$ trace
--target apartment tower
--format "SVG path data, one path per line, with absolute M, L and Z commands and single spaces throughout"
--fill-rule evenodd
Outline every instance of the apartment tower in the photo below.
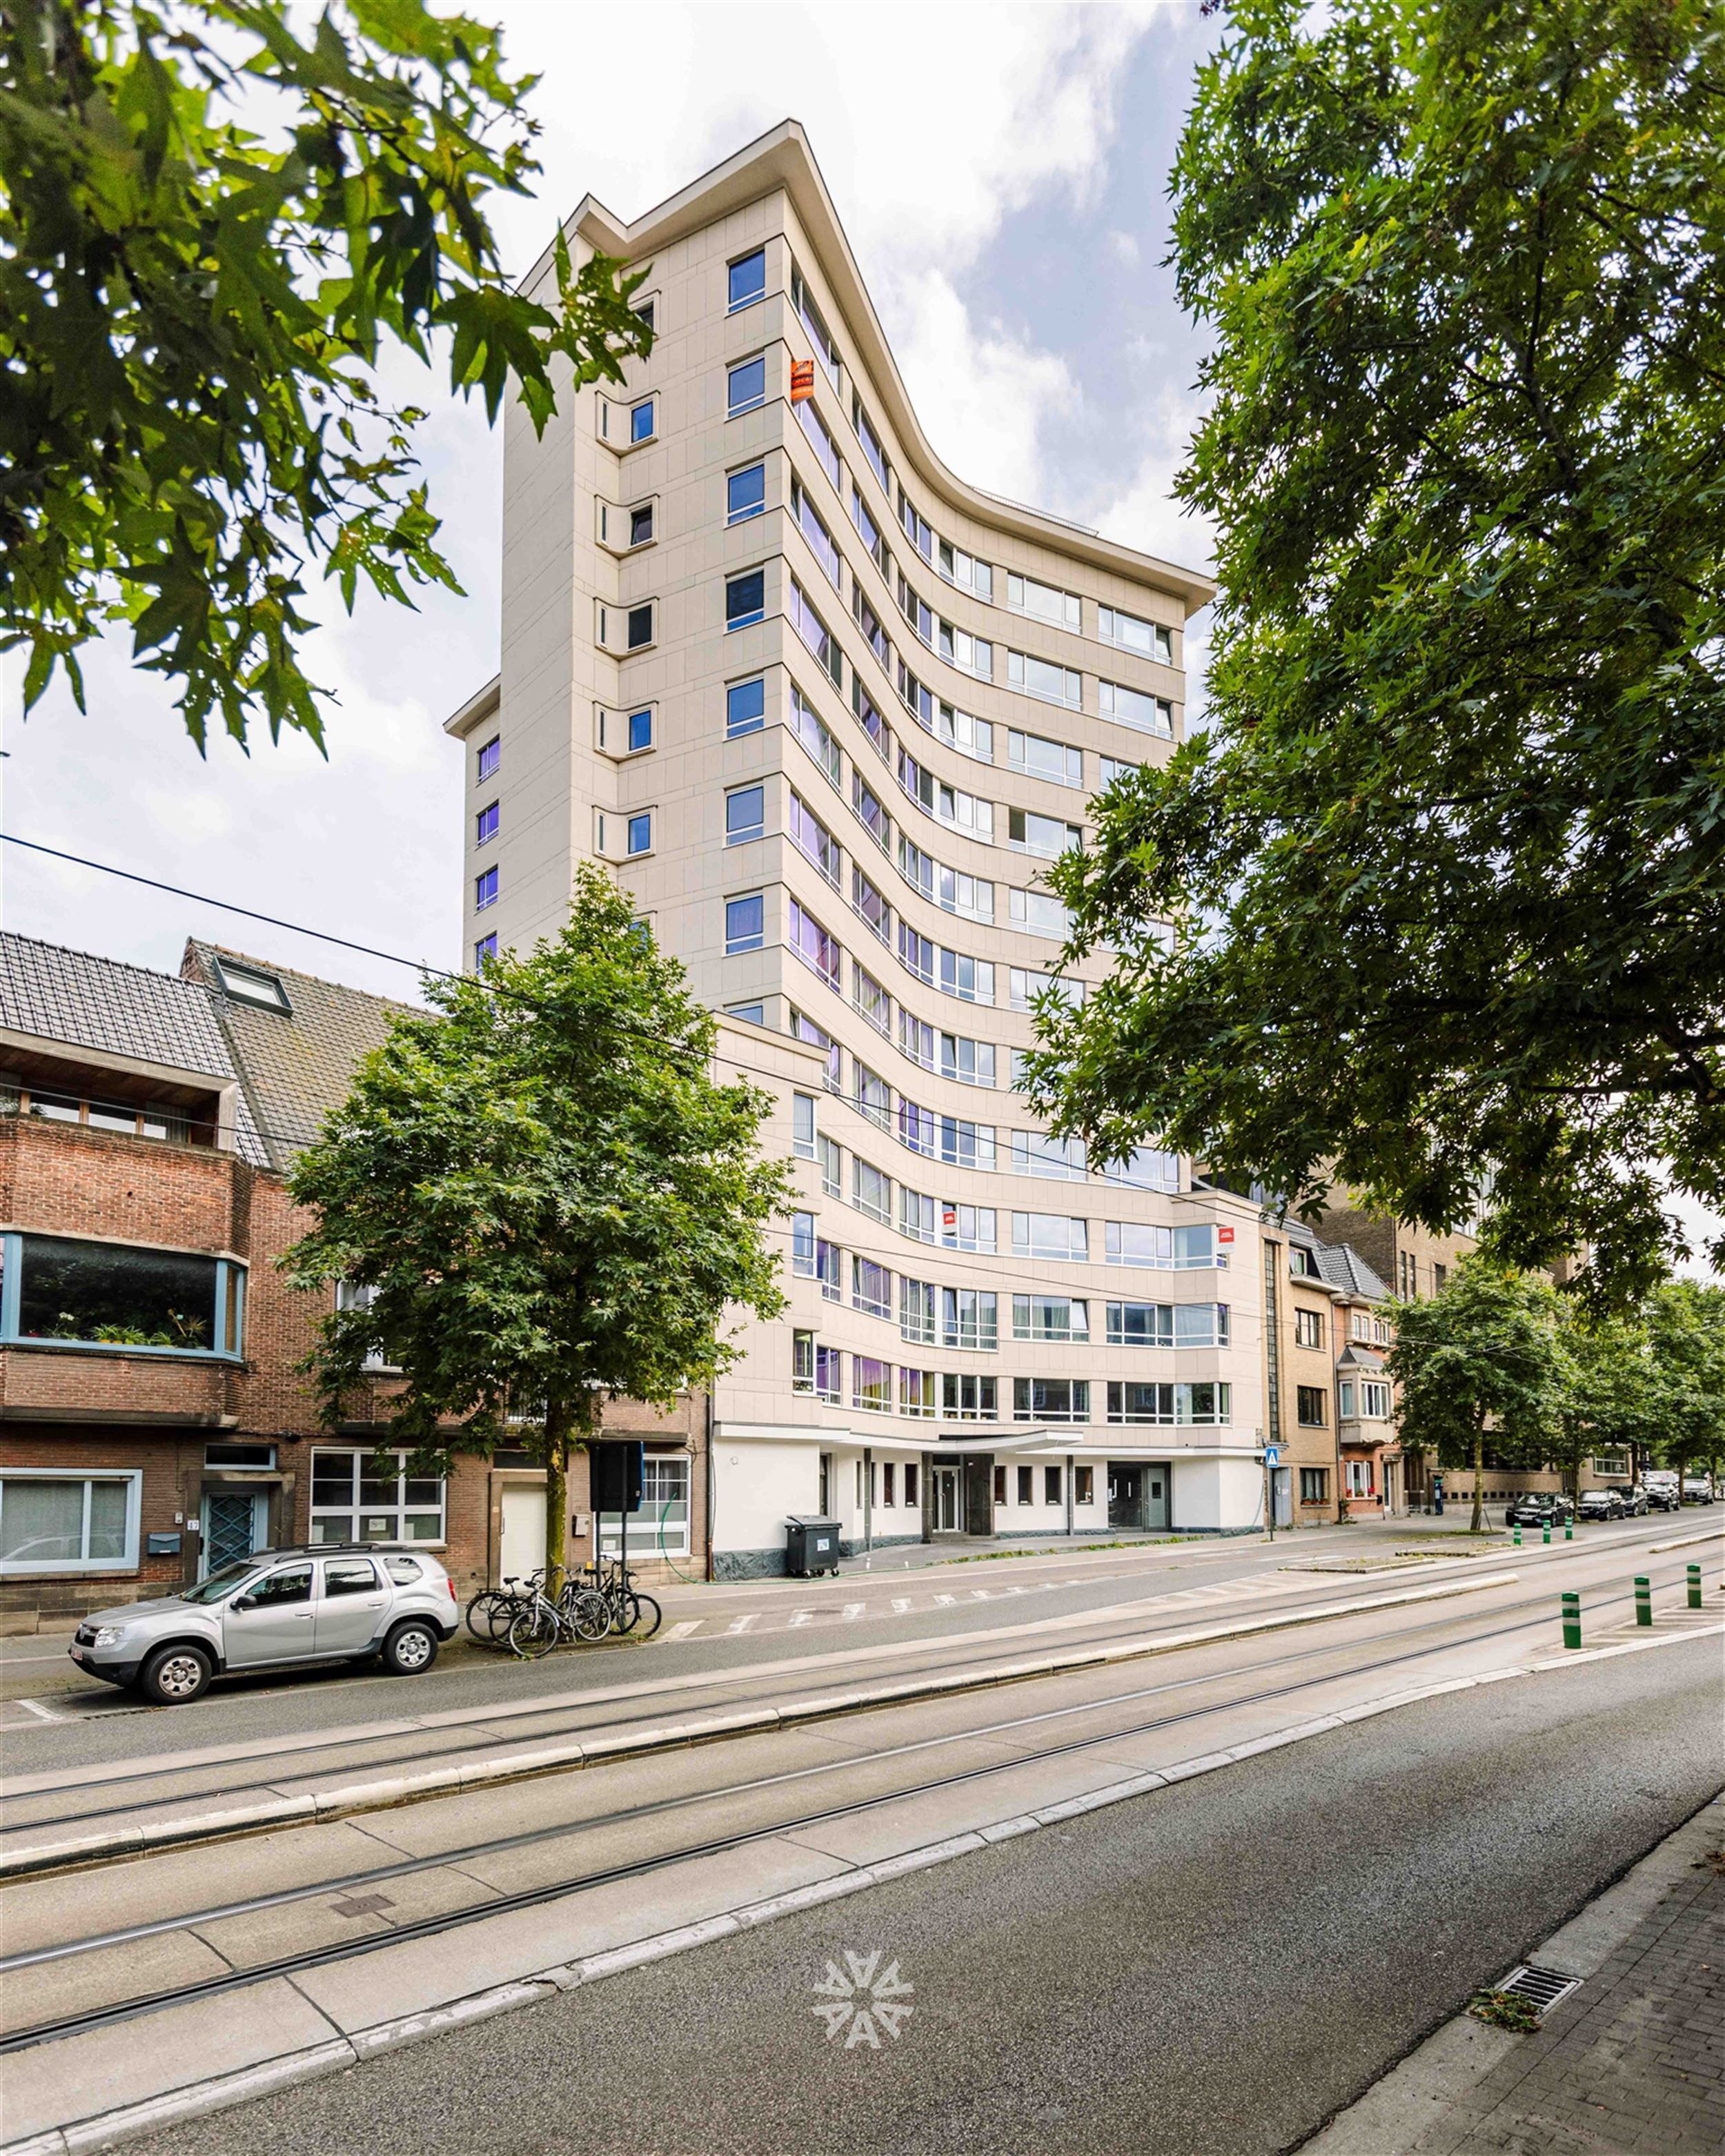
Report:
M 1014 1089 L 1035 997 L 1055 978 L 1065 921 L 1041 871 L 1083 834 L 1095 798 L 1127 767 L 1167 757 L 1182 734 L 1183 624 L 1212 593 L 1204 578 L 967 485 L 926 441 L 801 127 L 788 121 L 631 225 L 587 198 L 565 228 L 578 261 L 597 249 L 649 272 L 637 295 L 658 341 L 626 382 L 566 394 L 542 440 L 515 406 L 506 430 L 501 675 L 447 722 L 465 754 L 468 960 L 557 932 L 579 862 L 605 860 L 721 1020 L 721 1061 L 769 1088 L 778 1105 L 768 1140 L 796 1161 L 801 1195 L 781 1235 L 790 1314 L 744 1334 L 745 1354 L 712 1400 L 715 1570 L 734 1577 L 782 1566 L 787 1513 L 832 1512 L 849 1548 L 954 1535 L 1095 1535 L 1111 1524 L 1238 1532 L 1262 1521 L 1260 1280 L 1256 1210 L 1243 1198 L 1194 1186 L 1189 1162 L 1153 1149 L 1107 1164 L 1045 1134 Z

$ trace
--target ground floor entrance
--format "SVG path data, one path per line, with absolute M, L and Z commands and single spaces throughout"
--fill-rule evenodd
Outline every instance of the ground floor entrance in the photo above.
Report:
M 1106 1465 L 1108 1522 L 1111 1527 L 1152 1530 L 1168 1527 L 1169 1470 L 1161 1463 L 1110 1461 Z
M 932 1529 L 935 1533 L 957 1533 L 964 1531 L 964 1519 L 961 1502 L 961 1467 L 957 1465 L 937 1464 L 931 1469 Z
M 200 1578 L 217 1572 L 265 1547 L 269 1541 L 269 1493 L 264 1489 L 208 1487 L 203 1494 L 198 1569 Z

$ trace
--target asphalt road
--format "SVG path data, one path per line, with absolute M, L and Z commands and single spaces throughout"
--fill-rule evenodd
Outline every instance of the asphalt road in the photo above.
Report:
M 1266 2156 L 1291 2147 L 1725 1784 L 1717 1637 L 1422 1702 L 762 1929 L 370 2062 L 346 2074 L 131 2145 L 145 2156 L 336 2156 L 411 2147 L 432 2156 L 526 2156 L 588 2148 L 737 2156 L 835 2152 L 1135 2151 L 1135 2156 Z M 814 2008 L 828 1960 L 878 1948 L 913 1987 L 914 2012 L 876 2047 L 829 2038 Z

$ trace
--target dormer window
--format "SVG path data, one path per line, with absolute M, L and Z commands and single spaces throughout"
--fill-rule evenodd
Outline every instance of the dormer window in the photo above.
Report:
M 290 1015 L 292 1008 L 281 980 L 275 974 L 241 964 L 225 957 L 218 957 L 214 962 L 218 984 L 230 1000 Z

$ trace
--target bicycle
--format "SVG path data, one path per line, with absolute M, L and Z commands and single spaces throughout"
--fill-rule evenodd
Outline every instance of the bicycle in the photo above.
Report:
M 542 1572 L 534 1572 L 522 1579 L 514 1576 L 506 1577 L 501 1588 L 491 1589 L 473 1598 L 465 1612 L 465 1621 L 471 1635 L 482 1644 L 495 1645 L 506 1640 L 511 1623 L 531 1603 L 531 1598 L 543 1577 Z
M 540 1659 L 566 1638 L 573 1642 L 593 1644 L 603 1638 L 614 1628 L 611 1605 L 598 1590 L 580 1584 L 578 1575 L 567 1578 L 555 1601 L 545 1595 L 542 1581 L 535 1578 L 530 1602 L 511 1620 L 507 1637 L 509 1647 L 521 1659 Z
M 644 1639 L 653 1637 L 662 1622 L 662 1611 L 656 1599 L 634 1589 L 633 1572 L 625 1573 L 620 1558 L 602 1558 L 579 1575 L 592 1591 L 603 1597 L 611 1613 L 613 1630 L 621 1636 L 638 1635 Z

